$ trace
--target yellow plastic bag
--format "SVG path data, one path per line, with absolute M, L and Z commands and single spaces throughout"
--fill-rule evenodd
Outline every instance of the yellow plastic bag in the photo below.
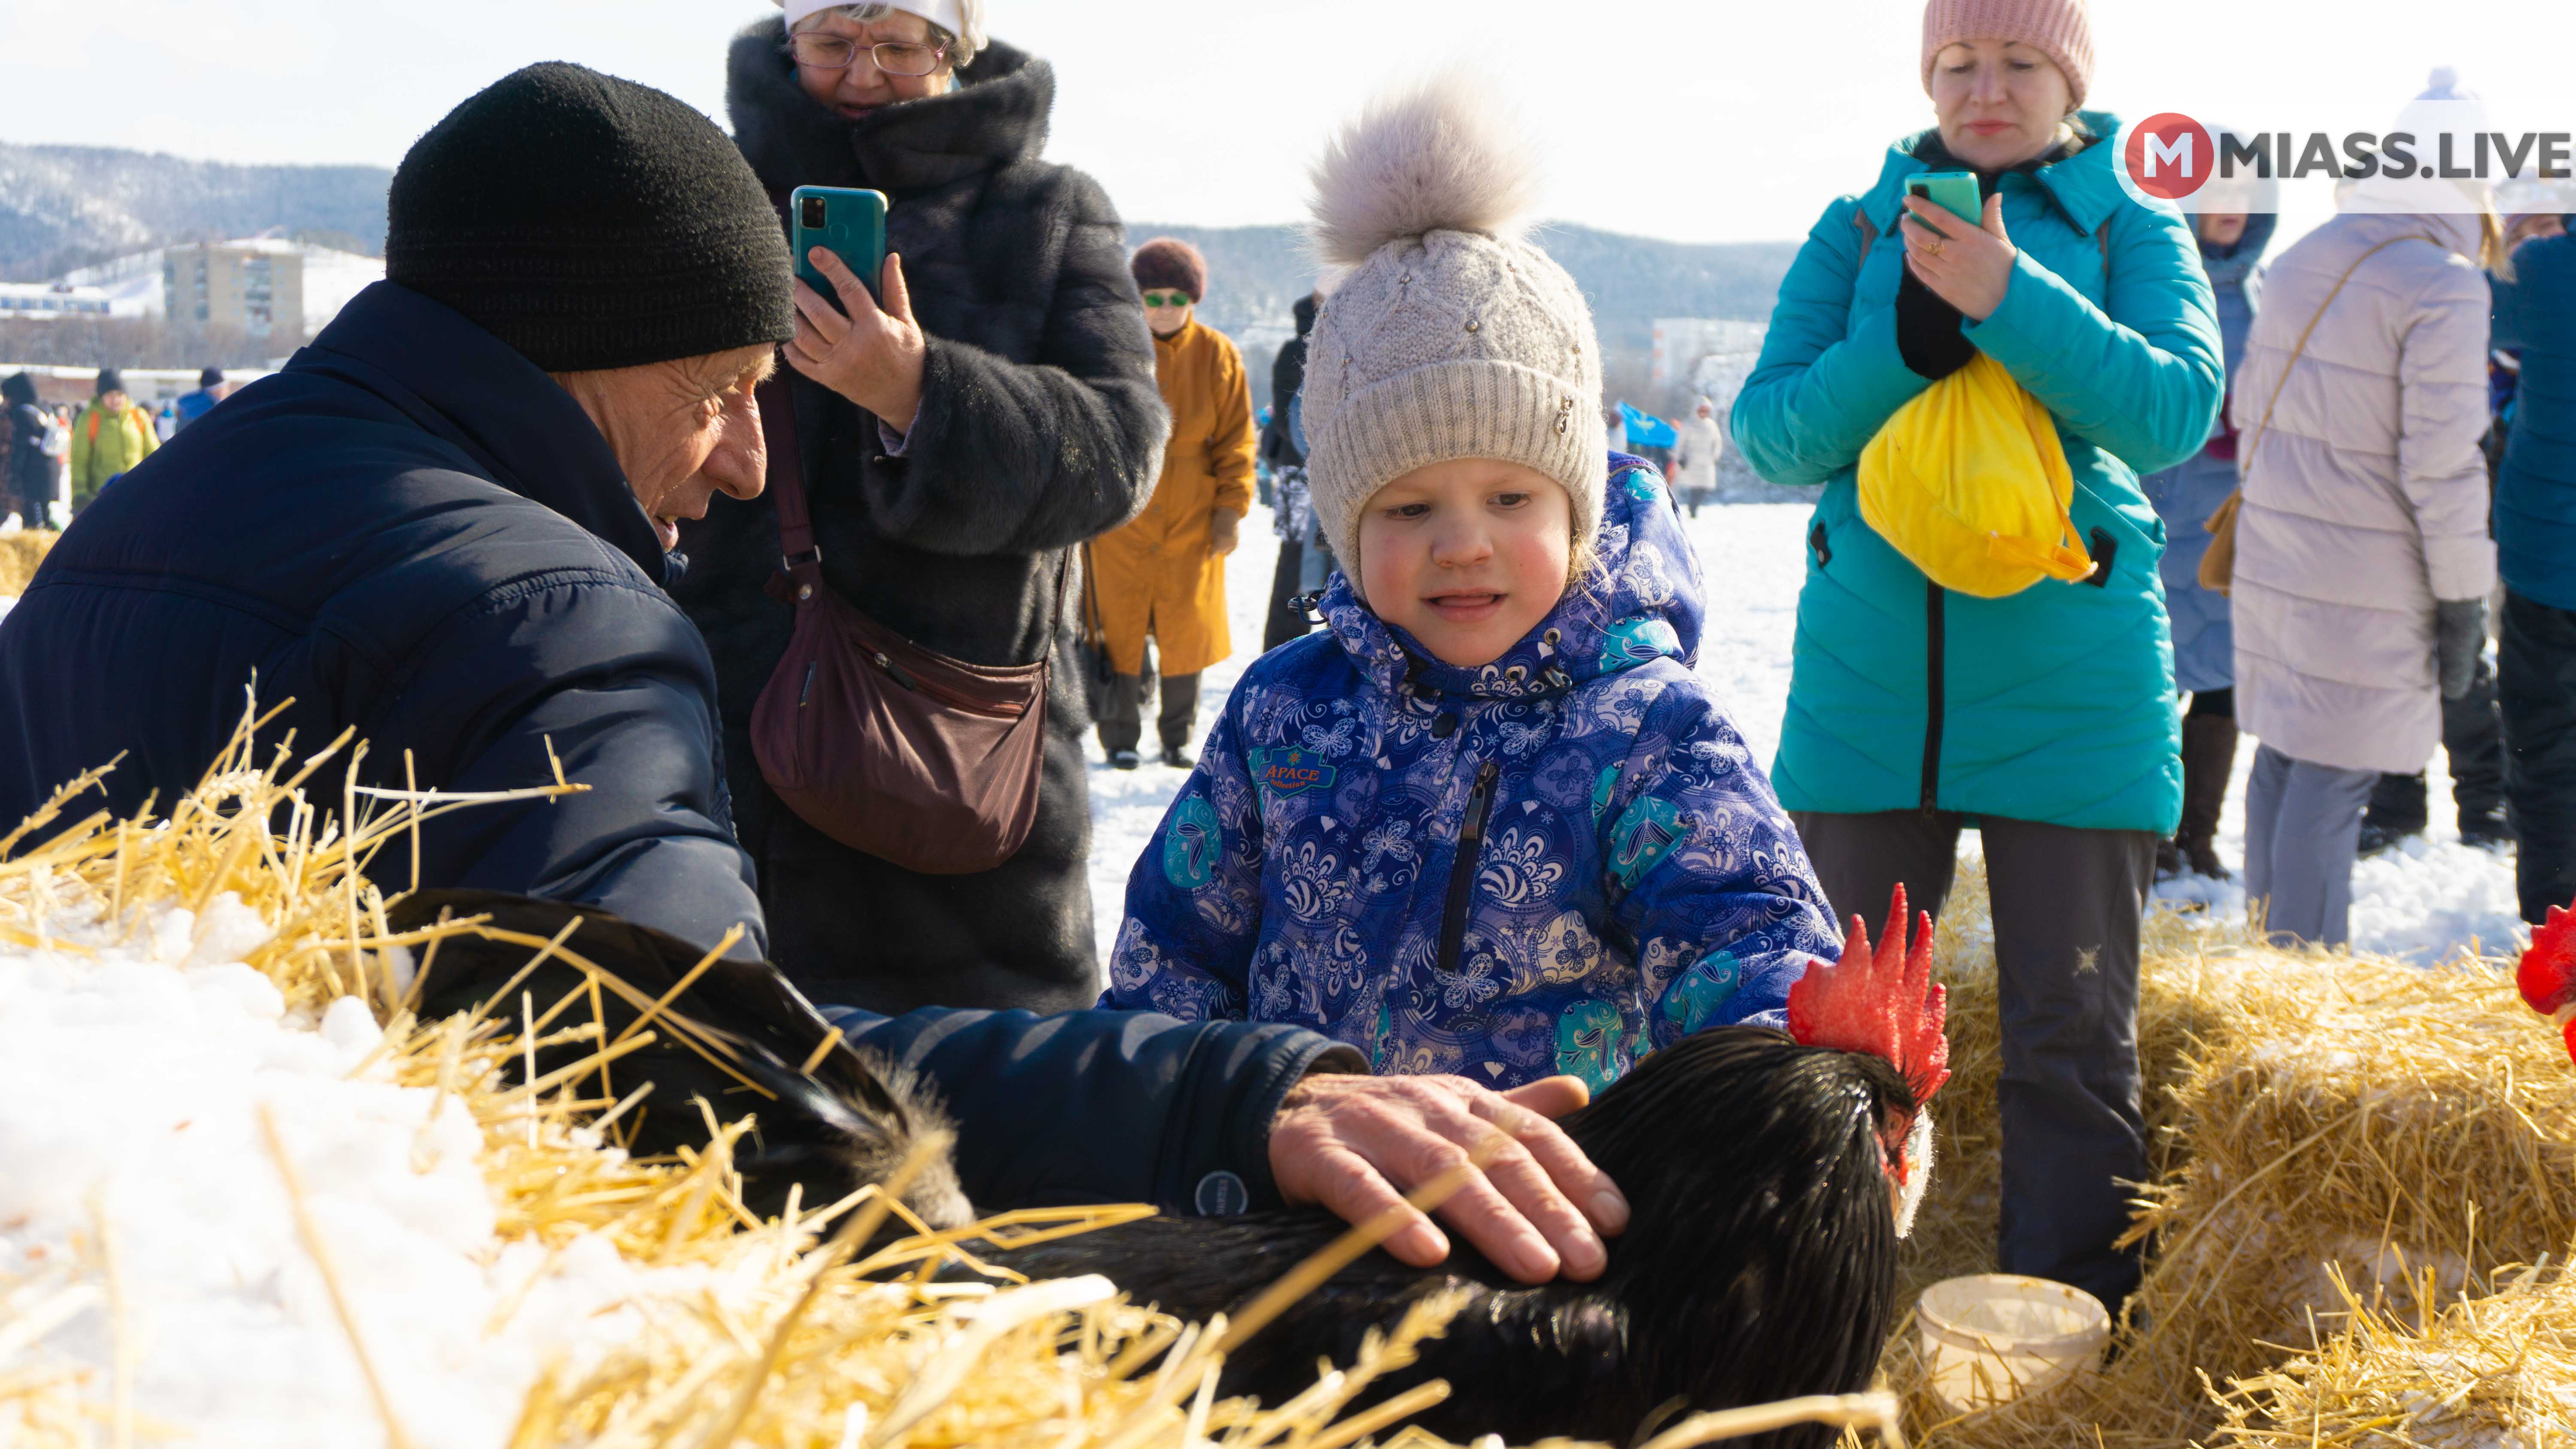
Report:
M 1865 523 L 1943 588 L 1983 598 L 2009 597 L 2048 577 L 2070 582 L 2086 578 L 2095 566 L 2079 541 L 2069 512 L 2073 491 L 2071 471 L 2050 415 L 2000 364 L 1980 353 L 1967 367 L 1935 383 L 1895 413 L 1864 450 L 1858 469 L 1859 506 Z

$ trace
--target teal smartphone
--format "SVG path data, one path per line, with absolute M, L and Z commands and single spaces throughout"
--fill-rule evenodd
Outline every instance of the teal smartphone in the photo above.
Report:
M 1906 183 L 1909 195 L 1926 198 L 1948 210 L 1974 227 L 1982 225 L 1983 204 L 1977 176 L 1969 171 L 1929 172 L 1913 177 Z
M 873 190 L 800 185 L 790 195 L 790 242 L 795 275 L 836 306 L 840 305 L 833 282 L 813 267 L 808 254 L 819 245 L 836 255 L 876 297 L 886 250 L 887 197 Z

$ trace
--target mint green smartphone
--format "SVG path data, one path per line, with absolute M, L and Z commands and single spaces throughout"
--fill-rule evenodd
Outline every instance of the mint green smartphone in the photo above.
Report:
M 1964 220 L 1972 227 L 1982 226 L 1983 204 L 1978 179 L 1973 172 L 1965 171 L 1928 172 L 1912 178 L 1906 183 L 1908 194 L 1930 200 Z
M 812 266 L 808 253 L 818 245 L 832 252 L 865 284 L 872 296 L 877 296 L 886 249 L 887 197 L 873 190 L 800 185 L 790 195 L 790 242 L 795 275 L 836 306 L 840 306 L 834 284 Z

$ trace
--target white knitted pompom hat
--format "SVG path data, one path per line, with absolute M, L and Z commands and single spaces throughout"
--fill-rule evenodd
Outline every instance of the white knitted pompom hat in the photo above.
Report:
M 1608 466 L 1600 353 L 1590 312 L 1569 274 L 1521 236 L 1533 188 L 1519 140 L 1482 89 L 1453 74 L 1378 100 L 1340 134 L 1313 169 L 1312 238 L 1323 262 L 1350 268 L 1323 303 L 1310 340 L 1301 404 L 1311 499 L 1344 574 L 1360 592 L 1359 523 L 1365 504 L 1386 483 L 1419 467 L 1456 458 L 1486 457 L 1524 464 L 1562 483 L 1572 500 L 1574 537 L 1589 540 L 1600 522 Z

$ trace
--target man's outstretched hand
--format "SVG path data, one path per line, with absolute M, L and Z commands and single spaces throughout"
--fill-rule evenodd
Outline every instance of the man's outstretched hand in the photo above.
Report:
M 1413 1219 L 1382 1244 L 1387 1252 L 1412 1266 L 1431 1267 L 1446 1259 L 1450 1243 L 1437 1224 L 1404 1204 L 1403 1193 L 1461 1164 L 1492 1137 L 1505 1139 L 1483 1169 L 1437 1209 L 1439 1216 L 1502 1269 L 1525 1282 L 1596 1279 L 1607 1265 L 1603 1237 L 1624 1231 L 1630 1208 L 1616 1187 L 1552 1120 L 1586 1104 L 1589 1091 L 1579 1079 L 1559 1075 L 1501 1094 L 1461 1077 L 1318 1074 L 1304 1079 L 1288 1092 L 1269 1139 L 1269 1159 L 1278 1188 L 1290 1203 L 1318 1203 L 1354 1224 L 1400 1208 Z

